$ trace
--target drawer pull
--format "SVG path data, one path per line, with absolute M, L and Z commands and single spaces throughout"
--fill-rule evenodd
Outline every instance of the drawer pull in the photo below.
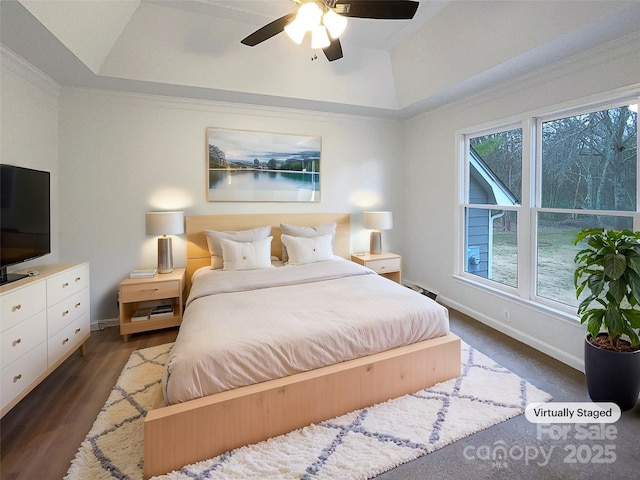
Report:
M 62 341 L 62 345 L 65 345 L 67 342 L 68 344 L 69 338 L 66 338 Z
M 77 282 L 81 280 L 81 277 L 76 277 L 75 280 L 75 282 Z
M 383 270 L 387 267 L 384 266 L 379 267 L 382 269 L 380 270 Z
M 66 310 L 62 312 L 62 316 L 65 316 L 69 314 L 69 310 Z
M 153 289 L 149 289 L 141 290 L 144 292 L 155 292 L 161 290 L 158 288 L 151 288 Z
M 13 383 L 15 383 L 19 381 L 22 377 L 22 376 L 23 375 L 19 374 L 13 377 Z
M 17 339 L 12 342 L 12 346 L 14 347 L 19 344 L 21 343 L 21 338 L 19 338 Z
M 79 302 L 75 304 L 75 308 L 76 308 L 80 307 L 81 303 L 82 302 Z
M 77 333 L 81 332 L 81 328 L 77 328 L 75 331 L 75 334 L 79 334 Z
M 62 284 L 62 288 L 65 288 L 69 286 L 69 284 L 70 283 L 66 282 Z
M 21 304 L 17 304 L 12 307 L 12 312 L 14 312 L 21 309 L 22 307 L 22 305 Z

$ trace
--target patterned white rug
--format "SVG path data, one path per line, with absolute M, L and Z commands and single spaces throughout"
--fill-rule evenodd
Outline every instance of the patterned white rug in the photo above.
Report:
M 550 396 L 463 342 L 461 377 L 444 382 L 428 389 L 295 431 L 252 446 L 244 447 L 156 478 L 166 480 L 188 479 L 245 480 L 282 480 L 305 479 L 365 480 L 496 424 L 523 413 L 528 403 L 552 400 Z M 143 420 L 158 391 L 162 369 L 171 345 L 166 345 L 139 350 L 132 354 L 101 412 L 73 460 L 64 480 L 142 479 L 143 435 Z

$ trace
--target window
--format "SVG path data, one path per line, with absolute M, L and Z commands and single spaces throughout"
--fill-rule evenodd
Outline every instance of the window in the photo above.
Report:
M 574 256 L 583 246 L 572 243 L 581 228 L 594 227 L 640 230 L 640 220 L 637 139 L 637 98 L 612 103 L 600 108 L 589 107 L 564 114 L 522 118 L 520 123 L 507 128 L 464 134 L 464 172 L 461 210 L 464 220 L 464 242 L 462 275 L 479 283 L 493 286 L 533 301 L 550 305 L 572 312 L 578 304 L 573 284 Z
M 465 271 L 475 276 L 492 280 L 511 287 L 517 287 L 517 234 L 519 198 L 521 193 L 522 149 L 522 129 L 516 128 L 473 137 L 469 137 L 467 173 L 466 181 L 469 203 L 465 211 Z
M 557 118 L 541 119 L 537 122 L 540 133 L 540 191 L 538 197 L 536 252 L 537 256 L 536 295 L 571 306 L 578 306 L 573 285 L 574 257 L 581 245 L 573 246 L 573 240 L 580 228 L 597 227 L 620 229 L 634 229 L 632 213 L 638 211 L 637 152 L 637 108 L 625 105 Z

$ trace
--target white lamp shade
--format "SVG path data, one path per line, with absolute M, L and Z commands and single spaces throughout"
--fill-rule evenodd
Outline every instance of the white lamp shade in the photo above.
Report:
M 380 211 L 376 212 L 363 212 L 363 226 L 365 229 L 382 230 L 388 230 L 393 228 L 393 223 L 392 212 L 385 212 Z
M 145 216 L 146 230 L 146 235 L 161 235 L 180 234 L 184 233 L 184 212 L 147 212 Z
M 317 25 L 312 31 L 312 42 L 311 47 L 314 49 L 324 49 L 330 45 L 330 41 L 327 33 L 327 29 L 321 25 Z
M 296 16 L 296 20 L 299 20 L 305 26 L 307 30 L 311 30 L 315 26 L 319 24 L 321 20 L 323 12 L 321 8 L 314 2 L 309 2 L 302 4 L 299 8 Z
M 307 31 L 306 25 L 304 25 L 302 21 L 300 21 L 296 18 L 284 28 L 285 32 L 289 37 L 293 41 L 297 44 L 301 44 Z
M 332 39 L 337 39 L 344 31 L 346 27 L 347 23 L 347 19 L 344 17 L 334 12 L 334 11 L 330 9 L 323 15 L 323 23 L 327 29 Z

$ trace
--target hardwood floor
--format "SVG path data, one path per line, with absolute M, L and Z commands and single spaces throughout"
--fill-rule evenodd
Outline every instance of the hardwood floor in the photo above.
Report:
M 177 328 L 131 335 L 128 342 L 124 343 L 117 327 L 112 327 L 99 331 L 93 331 L 86 345 L 86 357 L 81 357 L 77 351 L 7 414 L 2 419 L 0 425 L 0 452 L 1 456 L 0 471 L 2 479 L 57 480 L 64 477 L 77 450 L 106 400 L 129 356 L 135 350 L 174 341 L 177 334 Z

